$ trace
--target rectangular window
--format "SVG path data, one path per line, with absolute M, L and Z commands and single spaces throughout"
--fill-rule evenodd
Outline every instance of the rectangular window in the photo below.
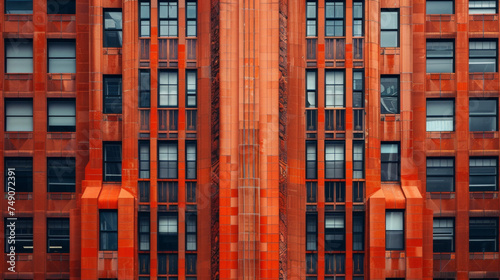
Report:
M 178 75 L 177 71 L 159 71 L 159 107 L 178 107 Z
M 191 108 L 197 106 L 197 71 L 195 70 L 186 70 L 186 106 Z
M 122 48 L 122 9 L 104 9 L 104 26 L 103 47 L 108 48 Z
M 149 108 L 150 106 L 150 100 L 151 96 L 150 89 L 150 70 L 143 69 L 139 69 L 139 90 L 140 88 L 139 95 L 139 108 Z
M 7 38 L 4 40 L 5 46 L 5 73 L 33 73 L 33 39 L 23 39 Z
M 469 40 L 469 73 L 482 72 L 497 72 L 497 40 Z
M 381 82 L 381 114 L 400 114 L 400 102 L 399 98 L 400 94 L 399 85 L 399 77 L 395 76 L 381 76 L 380 80 Z
M 341 0 L 325 0 L 325 37 L 339 37 L 344 36 L 344 2 Z
M 69 218 L 47 218 L 47 253 L 69 253 L 70 249 L 70 223 Z
M 306 274 L 317 274 L 317 265 L 318 259 L 317 254 L 313 253 L 307 253 L 306 256 Z M 316 277 L 306 277 L 306 280 L 309 280 L 316 279 Z
M 158 182 L 158 202 L 178 203 L 178 182 L 174 181 L 162 181 Z
M 150 17 L 151 19 L 150 10 L 150 0 L 140 0 L 139 3 L 139 14 L 140 22 L 139 33 L 139 37 L 150 37 Z
M 498 123 L 497 108 L 498 108 L 497 99 L 469 99 L 469 131 L 497 131 L 497 121 Z
M 426 3 L 426 14 L 454 14 L 454 1 L 452 0 L 427 0 Z
M 338 107 L 342 108 L 346 106 L 344 104 L 345 90 L 344 72 L 342 71 L 330 70 L 325 70 L 325 107 Z
M 399 181 L 400 175 L 400 160 L 399 147 L 399 143 L 381 143 L 381 181 Z
M 9 187 L 14 188 L 16 192 L 33 192 L 33 158 L 13 158 L 5 157 L 4 161 L 5 167 L 4 173 L 5 179 L 4 184 L 5 188 L 5 192 L 9 192 Z
M 5 229 L 4 227 L 5 239 L 5 252 L 7 253 L 11 252 L 10 247 L 15 247 L 15 253 L 33 253 L 33 218 L 23 218 L 19 217 L 16 221 L 10 221 L 6 219 L 4 221 Z M 9 237 L 11 234 L 11 230 L 15 236 L 15 244 L 9 244 Z
M 454 158 L 427 158 L 426 181 L 426 186 L 427 192 L 454 192 Z
M 139 141 L 139 178 L 144 179 L 146 179 L 150 177 L 150 145 L 149 141 Z
M 103 143 L 103 154 L 104 152 L 103 161 L 104 159 L 103 166 L 104 176 L 103 181 L 108 182 L 121 182 L 122 156 L 122 147 L 121 143 L 113 142 L 109 142 L 107 143 Z
M 353 108 L 363 108 L 364 106 L 364 75 L 363 71 L 358 71 L 354 70 L 353 73 Z
M 76 108 L 75 99 L 47 99 L 48 117 L 48 125 L 47 132 L 76 132 Z
M 316 108 L 317 106 L 317 74 L 316 70 L 308 70 L 310 69 L 306 70 L 306 108 Z
M 29 99 L 5 99 L 5 132 L 14 131 L 33 131 L 33 102 L 31 98 Z
M 197 148 L 196 141 L 186 141 L 186 179 L 196 179 L 197 177 Z
M 186 250 L 189 251 L 196 251 L 197 249 L 197 216 L 196 212 L 186 212 Z
M 307 198 L 306 202 L 309 203 L 313 203 L 317 202 L 317 183 L 315 182 L 306 182 L 306 186 Z
M 150 272 L 150 255 L 148 254 L 139 254 L 138 256 L 139 274 L 149 274 Z M 148 277 L 147 279 L 149 279 Z
M 386 210 L 386 250 L 404 250 L 404 212 L 400 211 L 392 210 Z
M 330 179 L 341 179 L 345 178 L 345 142 L 339 142 L 325 141 L 325 178 Z
M 469 218 L 469 252 L 498 252 L 498 218 Z
M 341 251 L 345 250 L 345 218 L 343 213 L 325 213 L 325 251 Z
M 122 114 L 122 76 L 114 75 L 103 75 L 104 98 L 104 102 L 103 107 L 104 114 Z
M 313 37 L 317 36 L 317 4 L 316 0 L 307 0 L 306 5 L 306 36 L 309 37 Z
M 139 212 L 138 215 L 138 226 L 139 230 L 138 241 L 139 251 L 149 251 L 150 249 L 150 213 L 148 212 Z
M 426 103 L 427 110 L 426 131 L 454 131 L 454 100 L 440 99 L 428 99 Z
M 197 4 L 196 0 L 187 0 L 186 3 L 186 37 L 196 37 L 197 35 Z
M 380 42 L 380 47 L 399 47 L 399 10 L 383 9 L 381 11 L 380 27 L 381 25 Z
M 76 12 L 76 1 L 74 0 L 48 0 L 47 3 L 47 14 L 75 14 Z
M 99 215 L 100 213 L 100 241 L 99 250 L 104 251 L 118 251 L 118 223 L 117 218 L 118 210 L 100 210 Z
M 159 212 L 158 215 L 158 251 L 178 251 L 178 224 L 177 213 L 173 212 Z
M 76 73 L 76 40 L 65 40 L 53 39 L 47 41 L 48 53 L 48 73 Z
M 497 191 L 498 179 L 498 162 L 496 158 L 477 158 L 471 157 L 469 160 L 469 191 L 472 192 L 493 191 Z
M 364 273 L 364 254 L 360 253 L 354 253 L 353 256 L 353 274 L 358 275 L 363 275 Z M 355 276 L 354 275 L 353 280 L 362 280 L 364 279 L 363 276 Z
M 363 179 L 364 177 L 364 150 L 365 146 L 363 141 L 353 141 L 353 179 Z
M 176 142 L 160 142 L 158 145 L 158 178 L 163 179 L 176 179 L 178 175 L 178 151 Z
M 469 0 L 469 14 L 496 14 L 497 12 L 497 2 L 499 1 L 493 0 Z
M 364 30 L 363 25 L 364 19 L 363 21 L 364 15 L 364 1 L 354 0 L 353 3 L 353 37 L 360 37 L 364 35 Z
M 75 158 L 47 158 L 47 192 L 75 192 L 75 181 L 76 183 L 75 175 Z
M 354 212 L 353 215 L 353 251 L 363 251 L 364 249 L 364 212 Z
M 317 213 L 307 213 L 306 216 L 306 250 L 309 251 L 315 251 L 317 250 L 318 232 L 317 217 Z
M 426 44 L 426 73 L 454 73 L 454 41 L 446 40 L 428 40 Z
M 159 5 L 160 5 L 159 10 L 159 37 L 177 37 L 178 21 L 178 4 L 176 0 L 160 0 Z
M 336 275 L 341 275 L 345 274 L 345 254 L 325 254 L 325 275 L 331 276 Z M 337 277 L 337 279 L 346 279 L 343 277 L 341 278 Z M 332 278 L 324 278 L 329 280 Z
M 32 14 L 33 12 L 33 0 L 5 0 L 5 14 Z
M 344 203 L 345 203 L 345 182 L 334 182 L 328 181 L 326 182 L 325 183 L 325 202 Z
M 158 254 L 158 274 L 161 275 L 177 275 L 178 273 L 178 258 L 177 254 Z
M 316 179 L 317 177 L 317 149 L 316 142 L 314 141 L 306 141 L 306 179 Z
M 196 275 L 197 271 L 197 255 L 195 254 L 186 254 L 186 274 L 189 275 Z M 187 277 L 186 280 L 196 280 L 196 278 L 194 277 Z
M 434 218 L 433 223 L 433 252 L 454 252 L 454 218 Z

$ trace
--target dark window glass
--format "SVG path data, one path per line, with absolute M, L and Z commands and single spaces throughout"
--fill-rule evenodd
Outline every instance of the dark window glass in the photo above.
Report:
M 197 74 L 196 70 L 186 70 L 186 106 L 189 107 L 196 107 L 197 105 Z
M 364 274 L 364 254 L 360 253 L 356 253 L 358 254 L 353 254 L 353 274 Z M 363 277 L 361 276 L 353 277 L 353 280 L 363 280 Z
M 178 21 L 178 4 L 176 0 L 160 0 L 159 5 L 160 5 L 159 10 L 159 37 L 177 37 Z
M 177 275 L 178 273 L 178 258 L 177 254 L 158 254 L 158 274 L 163 275 Z M 168 278 L 171 279 L 176 279 L 174 278 Z
M 7 158 L 6 156 L 5 161 L 4 171 L 5 181 L 4 185 L 5 187 L 5 192 L 11 191 L 20 192 L 33 192 L 33 158 Z
M 426 73 L 454 73 L 454 42 L 447 40 L 440 40 L 438 41 L 427 41 L 426 46 L 427 59 L 426 60 Z
M 391 10 L 381 9 L 381 19 L 380 26 L 381 24 L 380 43 L 380 47 L 399 47 L 399 10 Z
M 306 179 L 316 179 L 317 177 L 317 151 L 316 142 L 314 141 L 306 141 Z
M 306 36 L 311 37 L 317 36 L 317 2 L 314 0 L 308 0 L 306 3 Z
M 177 213 L 167 212 L 159 212 L 158 215 L 158 251 L 177 251 L 178 247 L 178 224 Z
M 100 210 L 100 245 L 99 250 L 104 251 L 118 251 L 118 231 L 117 210 Z
M 173 142 L 160 142 L 158 146 L 158 178 L 163 179 L 176 179 L 178 175 L 178 166 L 177 143 Z
M 137 248 L 141 251 L 149 251 L 150 249 L 150 213 L 148 212 L 139 212 L 138 215 L 138 222 L 139 234 L 138 238 L 139 248 Z
M 360 141 L 353 141 L 353 178 L 356 179 L 363 179 L 364 177 L 364 151 L 365 147 L 364 142 Z
M 150 272 L 150 255 L 148 254 L 139 254 L 138 262 L 139 266 L 139 274 L 149 274 Z
M 434 218 L 433 223 L 433 248 L 434 252 L 454 252 L 454 222 L 453 218 Z
M 337 0 L 325 0 L 325 36 L 330 37 L 339 36 L 344 36 L 344 2 Z
M 306 70 L 306 108 L 316 108 L 317 106 L 317 72 L 314 70 Z
M 469 223 L 469 252 L 498 252 L 498 218 L 470 218 Z
M 138 182 L 139 198 L 139 202 L 149 202 L 150 200 L 150 183 L 147 181 L 140 181 Z
M 364 106 L 364 75 L 363 71 L 353 71 L 353 108 L 363 108 Z
M 122 114 L 122 77 L 114 75 L 103 75 L 104 99 L 104 103 L 103 108 L 104 114 Z
M 196 0 L 187 0 L 186 3 L 186 37 L 195 37 L 197 34 L 197 4 Z
M 399 108 L 400 101 L 399 100 L 400 93 L 399 86 L 399 78 L 392 76 L 382 76 L 380 80 L 381 82 L 381 114 L 399 114 L 400 111 Z
M 426 14 L 454 14 L 454 1 L 452 0 L 427 0 L 426 3 Z
M 469 72 L 497 72 L 497 41 L 491 40 L 471 40 L 469 43 Z
M 47 14 L 75 14 L 76 12 L 76 1 L 74 0 L 47 0 Z
M 75 158 L 47 158 L 47 181 L 48 192 L 75 192 L 75 181 L 76 183 L 75 174 Z
M 76 108 L 75 99 L 47 99 L 48 115 L 48 132 L 76 132 Z
M 316 251 L 317 249 L 317 242 L 318 238 L 317 231 L 317 213 L 307 213 L 306 216 L 306 250 L 309 251 Z
M 33 40 L 29 39 L 6 38 L 4 41 L 5 45 L 5 73 L 33 73 Z
M 186 254 L 186 274 L 189 275 L 196 275 L 197 271 L 197 255 L 195 254 Z M 189 277 L 185 279 L 187 280 L 192 279 L 192 280 L 196 280 L 197 279 L 193 277 Z
M 158 182 L 158 202 L 162 202 L 177 203 L 178 201 L 178 182 L 174 181 L 171 181 L 167 182 Z
M 178 107 L 178 78 L 177 71 L 159 71 L 159 107 Z
M 482 191 L 497 191 L 498 177 L 498 162 L 496 158 L 469 158 L 469 192 Z
M 121 182 L 122 156 L 122 147 L 121 143 L 116 143 L 110 142 L 112 143 L 103 143 L 104 163 L 104 181 L 111 182 Z
M 454 192 L 454 158 L 427 158 L 426 180 L 426 184 L 427 192 Z
M 330 275 L 345 274 L 345 254 L 325 254 L 325 275 Z
M 139 36 L 142 37 L 150 37 L 150 17 L 151 19 L 150 10 L 150 1 L 148 0 L 140 0 L 139 3 L 139 15 L 140 21 Z
M 33 12 L 33 0 L 5 0 L 5 14 L 32 14 Z
M 186 182 L 186 201 L 189 202 L 196 202 L 196 192 L 197 186 L 196 182 Z
M 150 177 L 150 145 L 149 141 L 139 141 L 139 178 L 141 178 L 146 179 Z
M 497 131 L 497 109 L 498 107 L 496 99 L 469 99 L 469 131 Z
M 76 40 L 58 40 L 47 40 L 48 54 L 48 73 L 76 73 Z
M 344 102 L 345 98 L 345 90 L 344 71 L 332 70 L 325 70 L 325 107 L 338 107 L 342 108 L 346 106 Z
M 118 48 L 122 48 L 122 13 L 121 9 L 104 9 L 104 34 L 103 43 L 105 48 L 109 47 Z
M 140 69 L 139 72 L 139 89 L 140 87 L 139 96 L 139 108 L 149 108 L 150 106 L 150 100 L 151 96 L 150 91 L 150 70 Z
M 364 35 L 363 21 L 364 15 L 364 1 L 354 0 L 353 3 L 353 37 L 360 37 Z
M 343 213 L 325 213 L 325 251 L 341 251 L 345 250 L 345 221 Z
M 197 175 L 197 150 L 196 141 L 186 141 L 186 179 L 196 179 Z
M 186 212 L 186 250 L 189 251 L 196 251 L 197 249 L 197 216 L 196 212 Z
M 438 99 L 428 99 L 426 103 L 427 107 L 426 131 L 454 131 L 454 100 Z
M 469 0 L 469 14 L 496 14 L 497 12 L 497 0 Z
M 33 103 L 32 99 L 5 99 L 5 131 L 33 131 Z
M 354 212 L 353 215 L 353 250 L 356 251 L 363 251 L 364 249 L 364 212 Z
M 70 250 L 70 222 L 68 218 L 48 218 L 47 221 L 47 253 L 68 253 Z
M 317 183 L 315 182 L 306 182 L 307 198 L 307 203 L 313 203 L 317 202 Z
M 381 181 L 399 181 L 400 175 L 400 165 L 399 144 L 397 143 L 381 143 Z
M 404 212 L 400 211 L 388 210 L 386 212 L 386 250 L 404 250 Z
M 325 181 L 325 202 L 331 202 L 344 203 L 345 201 L 345 182 L 331 182 L 327 181 L 326 183 Z
M 306 274 L 317 274 L 317 254 L 308 253 L 307 255 L 306 253 Z
M 11 221 L 6 218 L 4 222 L 5 224 L 5 253 L 11 253 L 10 247 L 14 247 L 15 251 L 15 254 L 22 253 L 33 253 L 33 218 L 22 218 L 18 217 L 16 221 Z M 13 231 L 12 235 L 16 236 L 15 237 L 15 243 L 11 242 L 9 245 L 9 236 L 11 236 L 11 231 Z
M 345 178 L 345 142 L 338 142 L 326 141 L 325 144 L 325 178 L 332 179 L 341 179 Z

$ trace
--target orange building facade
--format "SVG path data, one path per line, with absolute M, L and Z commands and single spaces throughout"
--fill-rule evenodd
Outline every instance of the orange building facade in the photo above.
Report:
M 365 0 L 210 0 L 88 0 L 5 0 L 0 2 L 3 58 L 1 135 L 3 184 L 1 241 L 4 245 L 1 279 L 188 279 L 291 279 L 322 280 L 404 279 L 500 279 L 498 169 L 499 144 L 498 125 L 498 40 L 499 34 L 498 1 L 450 0 L 379 1 Z

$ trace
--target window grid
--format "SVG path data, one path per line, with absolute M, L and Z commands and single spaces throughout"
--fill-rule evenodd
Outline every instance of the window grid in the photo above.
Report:
M 69 253 L 70 249 L 70 222 L 68 218 L 47 218 L 47 253 Z
M 455 192 L 454 183 L 455 172 L 454 167 L 454 158 L 427 158 L 426 181 L 426 188 L 427 192 Z
M 149 141 L 146 141 L 142 140 L 140 141 L 139 142 L 139 178 L 142 179 L 148 179 L 150 176 L 150 145 Z
M 12 188 L 14 188 L 16 192 L 33 192 L 33 158 L 4 157 L 4 174 L 5 178 L 4 185 L 4 191 L 7 192 L 12 191 Z M 15 181 L 13 176 L 9 176 L 9 169 L 15 170 Z M 11 187 L 11 189 L 8 188 Z
M 140 0 L 139 3 L 139 16 L 140 20 L 139 25 L 140 23 L 139 30 L 139 37 L 150 37 L 150 17 L 151 19 L 150 10 L 150 0 Z
M 177 142 L 158 142 L 158 179 L 178 179 L 178 149 Z
M 426 73 L 451 73 L 455 72 L 454 67 L 454 41 L 450 40 L 427 40 L 426 45 Z
M 104 160 L 103 164 L 104 182 L 121 182 L 122 152 L 122 147 L 121 143 L 113 142 L 108 142 L 103 144 L 103 154 L 104 152 L 103 160 Z
M 381 107 L 381 114 L 400 114 L 400 97 L 399 80 L 399 76 L 381 76 Z
M 189 251 L 196 251 L 197 249 L 197 213 L 195 212 L 186 212 L 186 250 Z
M 345 18 L 344 11 L 344 2 L 341 0 L 325 0 L 325 37 L 340 37 L 344 36 L 344 16 Z
M 455 233 L 454 230 L 454 218 L 434 218 L 433 223 L 433 252 L 454 252 L 455 243 L 454 238 Z
M 494 191 L 498 191 L 498 162 L 497 158 L 487 158 L 471 157 L 469 160 L 469 191 L 471 192 Z
M 186 107 L 192 108 L 197 107 L 197 70 L 187 69 L 186 72 Z
M 103 99 L 104 97 L 103 112 L 105 114 L 122 114 L 122 76 L 116 75 L 103 75 L 103 84 L 104 90 Z
M 122 48 L 122 9 L 104 9 L 104 25 L 103 23 L 104 29 L 103 48 Z
M 318 221 L 317 213 L 313 213 L 309 212 L 306 215 L 306 250 L 309 251 L 316 251 L 317 249 L 318 237 L 317 232 L 318 234 L 318 226 L 317 219 Z
M 473 132 L 478 131 L 498 131 L 498 120 L 497 107 L 498 109 L 497 99 L 469 99 L 469 131 Z
M 4 40 L 5 50 L 5 73 L 33 73 L 33 39 L 21 39 L 7 38 Z
M 159 99 L 158 103 L 159 107 L 178 107 L 178 75 L 177 70 L 164 70 L 159 72 L 159 89 L 158 87 L 159 95 Z
M 47 132 L 76 132 L 76 103 L 75 99 L 48 99 L 47 102 L 48 125 Z
M 71 40 L 51 39 L 47 41 L 48 62 L 47 65 L 48 69 L 48 73 L 76 73 L 76 40 Z
M 15 253 L 33 253 L 33 218 L 19 217 L 15 222 L 15 244 L 8 244 L 10 232 L 12 221 L 8 221 L 6 217 L 4 221 L 5 247 L 5 253 L 10 253 L 10 247 L 13 246 L 15 247 Z
M 454 100 L 444 99 L 428 99 L 426 103 L 427 112 L 426 113 L 427 117 L 426 122 L 426 131 L 454 131 Z
M 186 3 L 186 37 L 196 37 L 197 35 L 197 1 L 195 0 L 187 0 Z
M 345 78 L 344 71 L 340 70 L 325 70 L 325 107 L 332 107 L 341 108 L 345 107 Z
M 159 37 L 177 37 L 178 31 L 178 5 L 177 0 L 159 0 Z
M 150 70 L 148 69 L 140 69 L 139 72 L 139 108 L 149 108 L 150 106 L 151 101 L 150 80 Z
M 306 3 L 306 36 L 309 37 L 316 37 L 317 35 L 317 4 L 316 0 L 308 0 Z
M 47 158 L 47 192 L 75 192 L 76 177 L 75 170 L 75 158 Z
M 100 210 L 99 215 L 100 213 L 100 243 L 99 250 L 104 251 L 118 251 L 118 218 L 117 214 L 118 214 L 117 210 Z
M 176 212 L 158 212 L 158 239 L 157 243 L 158 245 L 158 251 L 178 251 L 178 218 Z
M 24 131 L 29 132 L 33 131 L 33 102 L 31 98 L 29 99 L 5 99 L 5 132 L 16 131 Z
M 138 238 L 139 246 L 138 250 L 141 251 L 149 251 L 150 249 L 150 213 L 148 212 L 139 212 L 138 215 L 138 222 L 139 234 Z
M 381 25 L 380 38 L 380 47 L 399 47 L 399 10 L 387 9 L 382 9 L 381 12 L 380 27 Z
M 330 179 L 345 179 L 345 142 L 329 141 L 325 141 L 325 178 Z
M 363 141 L 353 141 L 353 179 L 364 179 L 364 154 L 365 146 Z
M 397 210 L 386 210 L 386 250 L 404 250 L 404 212 Z
M 430 15 L 433 14 L 454 14 L 454 1 L 452 0 L 426 0 L 426 14 Z
M 354 0 L 353 3 L 353 37 L 360 37 L 364 36 L 364 28 L 363 24 L 364 20 L 364 1 Z
M 400 177 L 400 154 L 399 143 L 392 143 L 382 142 L 381 145 L 381 181 L 399 181 Z
M 498 242 L 499 238 L 498 229 L 498 218 L 472 218 L 472 216 L 469 220 L 469 252 L 498 252 Z
M 345 251 L 345 213 L 337 213 L 325 212 L 325 252 L 336 251 Z
M 480 72 L 497 72 L 497 40 L 469 40 L 469 73 Z

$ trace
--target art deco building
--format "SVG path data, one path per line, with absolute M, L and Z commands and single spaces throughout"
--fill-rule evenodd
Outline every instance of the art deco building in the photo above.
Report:
M 500 279 L 498 168 L 499 147 L 498 118 L 499 105 L 498 42 L 500 24 L 497 0 L 41 0 L 1 0 L 0 19 L 2 57 L 0 143 L 4 193 L 1 202 L 4 225 L 0 231 L 3 247 L 1 279 L 143 280 L 268 279 L 345 280 L 380 279 Z

